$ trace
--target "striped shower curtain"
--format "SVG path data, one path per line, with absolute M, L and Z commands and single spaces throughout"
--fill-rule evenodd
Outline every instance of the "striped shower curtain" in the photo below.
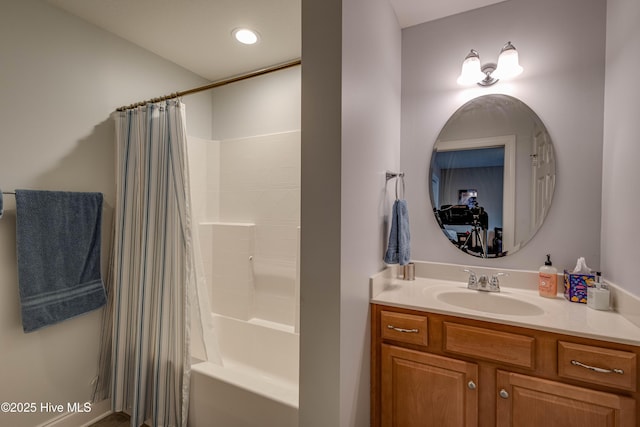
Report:
M 117 200 L 115 210 L 113 261 L 113 316 L 111 366 L 111 397 L 113 411 L 127 411 L 131 416 L 131 426 L 136 427 L 150 420 L 152 427 L 185 427 L 188 413 L 189 373 L 190 356 L 189 347 L 189 301 L 194 292 L 196 276 L 191 220 L 184 104 L 172 100 L 116 113 L 117 175 Z

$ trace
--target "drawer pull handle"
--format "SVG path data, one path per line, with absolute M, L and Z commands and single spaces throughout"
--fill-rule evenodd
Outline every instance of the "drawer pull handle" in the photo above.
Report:
M 577 366 L 594 371 L 594 372 L 603 373 L 609 373 L 624 374 L 624 371 L 621 369 L 607 369 L 595 367 L 587 365 L 575 360 L 571 360 L 571 364 L 575 366 Z
M 499 396 L 504 399 L 508 399 L 509 398 L 509 394 L 505 389 L 501 389 L 499 392 Z
M 407 333 L 419 333 L 419 329 L 407 329 L 395 327 L 392 325 L 387 325 L 387 328 L 390 329 L 394 330 L 398 332 Z

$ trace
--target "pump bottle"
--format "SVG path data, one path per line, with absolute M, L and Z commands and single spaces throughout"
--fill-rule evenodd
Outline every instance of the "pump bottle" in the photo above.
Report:
M 539 289 L 539 295 L 543 297 L 551 298 L 555 298 L 557 293 L 557 269 L 553 266 L 550 258 L 550 254 L 545 255 L 547 258 L 543 266 L 540 267 L 539 272 L 539 281 L 538 285 Z

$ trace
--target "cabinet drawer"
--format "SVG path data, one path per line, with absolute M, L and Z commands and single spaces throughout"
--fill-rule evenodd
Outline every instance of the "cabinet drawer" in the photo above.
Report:
M 632 391 L 636 391 L 637 365 L 635 353 L 623 351 L 559 341 L 558 346 L 558 375 L 562 377 L 579 380 L 601 385 Z
M 412 315 L 387 311 L 382 311 L 380 317 L 382 338 L 412 344 L 427 346 L 428 341 L 427 326 L 428 324 L 426 316 Z
M 534 369 L 535 339 L 528 336 L 492 330 L 447 322 L 444 322 L 444 348 L 447 352 L 467 355 L 487 360 L 500 362 L 522 367 Z

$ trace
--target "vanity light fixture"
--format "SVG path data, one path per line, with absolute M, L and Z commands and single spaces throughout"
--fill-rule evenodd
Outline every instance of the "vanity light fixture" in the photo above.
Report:
M 478 52 L 472 49 L 463 62 L 461 73 L 457 80 L 458 84 L 463 85 L 470 85 L 475 83 L 481 86 L 491 86 L 501 79 L 506 79 L 514 77 L 522 73 L 523 69 L 519 64 L 518 53 L 515 47 L 508 41 L 501 50 L 497 65 L 494 63 L 489 63 L 481 65 Z
M 235 39 L 239 42 L 243 44 L 250 45 L 257 43 L 259 39 L 258 33 L 252 30 L 245 28 L 237 28 L 232 31 L 232 33 Z

